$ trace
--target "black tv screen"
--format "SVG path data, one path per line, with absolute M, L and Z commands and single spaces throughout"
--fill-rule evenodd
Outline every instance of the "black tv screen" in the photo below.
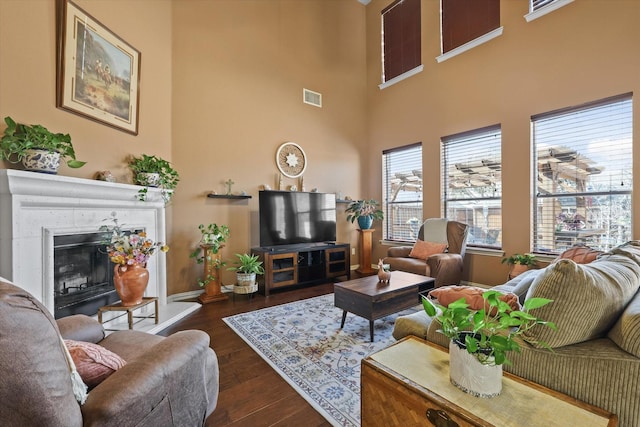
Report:
M 336 238 L 336 206 L 335 195 L 326 193 L 277 191 L 259 191 L 260 242 L 260 246 L 264 247 L 271 246 L 310 243 L 335 242 Z

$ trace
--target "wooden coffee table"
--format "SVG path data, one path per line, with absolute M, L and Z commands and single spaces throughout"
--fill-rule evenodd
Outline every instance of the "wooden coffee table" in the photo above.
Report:
M 347 311 L 369 320 L 370 328 L 370 340 L 374 342 L 374 320 L 379 319 L 386 316 L 420 304 L 419 292 L 425 291 L 434 287 L 435 279 L 431 277 L 399 271 L 392 271 L 390 283 L 383 283 L 379 282 L 377 275 L 364 277 L 344 282 L 334 284 L 334 292 L 335 306 L 343 310 L 341 328 L 343 328 L 346 319 Z

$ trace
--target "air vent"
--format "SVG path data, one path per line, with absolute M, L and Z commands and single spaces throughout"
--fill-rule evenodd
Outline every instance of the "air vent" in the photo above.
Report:
M 322 107 L 322 96 L 321 94 L 307 89 L 303 89 L 303 102 L 307 104 L 313 105 L 318 107 Z

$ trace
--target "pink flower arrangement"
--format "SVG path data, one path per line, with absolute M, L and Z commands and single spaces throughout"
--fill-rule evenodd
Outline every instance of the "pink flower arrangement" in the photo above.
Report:
M 104 241 L 108 255 L 111 261 L 116 264 L 126 265 L 139 264 L 145 266 L 150 257 L 158 249 L 163 252 L 167 252 L 169 247 L 159 242 L 155 242 L 147 237 L 146 233 L 143 231 L 135 233 L 127 233 L 123 232 L 115 217 L 111 219 L 114 223 L 114 227 L 102 226 L 99 230 L 107 232 Z

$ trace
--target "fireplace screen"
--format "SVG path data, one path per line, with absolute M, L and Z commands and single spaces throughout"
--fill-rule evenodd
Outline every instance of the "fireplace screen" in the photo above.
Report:
M 55 310 L 54 315 L 56 319 L 74 314 L 84 314 L 92 316 L 97 313 L 98 308 L 120 300 L 113 286 L 113 266 L 106 253 L 105 247 L 102 243 L 103 233 L 86 233 L 88 234 L 60 235 L 54 237 L 54 300 Z

